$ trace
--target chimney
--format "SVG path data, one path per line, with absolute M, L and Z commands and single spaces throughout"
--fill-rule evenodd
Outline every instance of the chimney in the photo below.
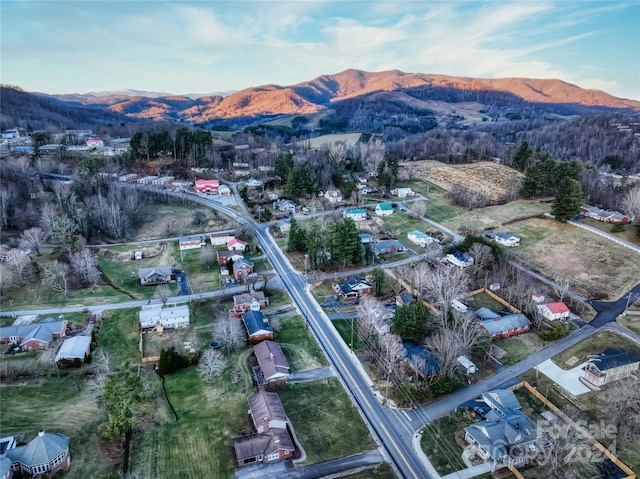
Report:
M 280 440 L 278 436 L 276 435 L 274 435 L 274 439 L 273 440 L 275 444 L 279 444 L 280 442 Z
M 273 353 L 270 352 L 270 358 L 273 362 L 274 359 L 274 357 Z
M 46 432 L 42 429 L 38 431 L 38 435 L 39 437 L 43 437 L 45 433 Z
M 519 430 L 520 429 L 520 425 L 518 421 L 515 426 L 516 430 Z

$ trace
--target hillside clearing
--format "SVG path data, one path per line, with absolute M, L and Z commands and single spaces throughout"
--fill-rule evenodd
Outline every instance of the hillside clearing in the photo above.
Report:
M 428 181 L 448 191 L 455 184 L 460 184 L 475 191 L 484 189 L 491 201 L 497 201 L 504 197 L 508 186 L 511 182 L 522 179 L 523 175 L 517 171 L 506 166 L 487 161 L 467 164 L 447 165 L 437 161 L 428 160 L 401 163 L 406 175 L 410 173 L 411 179 L 420 179 Z
M 534 218 L 509 225 L 509 231 L 521 235 L 521 246 L 512 250 L 519 260 L 549 278 L 562 277 L 570 278 L 573 286 L 587 295 L 605 295 L 610 298 L 618 298 L 638 282 L 638 271 L 640 271 L 640 256 L 609 240 L 568 224 L 556 222 L 548 219 Z

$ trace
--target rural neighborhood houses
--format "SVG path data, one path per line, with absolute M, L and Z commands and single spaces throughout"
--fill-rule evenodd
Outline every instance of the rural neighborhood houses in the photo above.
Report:
M 273 329 L 269 324 L 268 320 L 262 312 L 252 310 L 242 314 L 242 320 L 247 332 L 248 340 L 255 342 L 261 341 L 267 339 L 273 339 L 274 333 Z
M 290 423 L 277 393 L 262 391 L 248 398 L 249 414 L 255 433 L 233 438 L 233 445 L 236 461 L 240 467 L 250 463 L 263 462 L 267 463 L 291 457 L 294 453 L 295 447 L 288 430 Z
M 583 378 L 596 387 L 602 386 L 614 381 L 631 376 L 640 369 L 640 360 L 636 355 L 631 352 L 621 350 L 613 347 L 608 347 L 602 353 L 590 359 L 583 368 L 584 372 Z
M 91 336 L 76 336 L 66 339 L 65 339 L 55 357 L 55 361 L 65 360 L 70 361 L 78 360 L 82 362 L 87 358 L 90 353 L 91 340 Z
M 482 308 L 475 313 L 481 319 L 477 324 L 486 331 L 492 339 L 504 337 L 511 337 L 529 331 L 531 323 L 523 313 L 512 313 L 502 316 L 486 308 Z
M 52 339 L 65 337 L 68 322 L 66 320 L 58 321 L 53 318 L 47 318 L 37 323 L 14 326 L 9 326 L 0 328 L 0 344 L 17 344 L 22 351 L 44 350 L 48 348 Z
M 184 236 L 179 238 L 179 249 L 180 251 L 192 249 L 198 249 L 206 245 L 206 235 L 191 235 L 189 236 Z
M 16 447 L 16 440 L 12 437 L 2 439 L 7 444 L 0 455 L 0 464 L 2 468 L 3 479 L 6 477 L 11 478 L 16 472 L 16 477 L 58 477 L 60 471 L 65 471 L 69 469 L 71 462 L 69 451 L 69 438 L 59 433 L 47 433 L 41 429 L 35 438 L 25 445 Z M 6 465 L 11 466 L 7 472 Z
M 142 286 L 166 284 L 172 281 L 173 269 L 171 266 L 156 266 L 158 267 L 139 268 L 138 273 L 139 279 Z
M 407 188 L 398 188 L 390 190 L 390 193 L 395 196 L 399 198 L 402 198 L 415 196 L 415 192 L 410 188 L 406 187 Z
M 199 179 L 195 181 L 194 190 L 199 193 L 204 193 L 208 194 L 217 193 L 220 186 L 220 183 L 218 179 L 213 179 L 209 180 L 203 179 Z
M 228 250 L 233 251 L 245 251 L 246 248 L 248 243 L 239 239 L 234 237 L 234 238 L 228 241 L 226 245 L 227 245 Z
M 368 295 L 372 293 L 373 287 L 369 281 L 355 276 L 351 276 L 341 282 L 333 284 L 333 288 L 339 298 L 346 300 L 355 300 L 364 295 Z
M 348 218 L 353 220 L 354 221 L 359 221 L 366 220 L 367 218 L 367 213 L 365 209 L 357 208 L 350 208 L 352 209 L 348 209 L 343 212 L 343 218 Z
M 188 326 L 190 321 L 190 314 L 188 305 L 178 305 L 170 307 L 161 307 L 155 306 L 142 308 L 139 313 L 139 323 L 141 329 L 157 328 L 161 331 L 163 329 L 173 329 Z
M 410 369 L 416 374 L 425 379 L 428 379 L 437 376 L 440 372 L 440 366 L 437 359 L 429 349 L 422 345 L 417 345 L 411 342 L 403 342 L 402 344 L 405 354 L 405 358 Z
M 521 240 L 521 236 L 511 233 L 498 232 L 500 233 L 489 233 L 485 235 L 497 243 L 503 246 L 510 247 L 518 246 Z
M 229 242 L 235 238 L 235 234 L 226 232 L 217 232 L 215 233 L 210 233 L 209 235 L 210 241 L 213 246 L 218 246 L 225 245 Z
M 581 215 L 596 221 L 615 224 L 628 224 L 633 222 L 633 218 L 617 211 L 610 211 L 591 206 L 583 206 L 580 211 Z
M 389 203 L 381 203 L 376 206 L 375 211 L 376 215 L 381 216 L 388 216 L 393 214 L 393 208 L 391 204 Z
M 407 238 L 412 242 L 422 247 L 425 247 L 430 244 L 434 242 L 433 238 L 427 234 L 418 230 L 413 230 L 407 233 Z
M 451 264 L 460 268 L 465 268 L 471 266 L 473 263 L 473 258 L 467 254 L 458 250 L 451 254 L 447 254 L 446 259 Z
M 254 346 L 253 350 L 259 367 L 254 368 L 254 375 L 258 386 L 269 388 L 288 383 L 291 368 L 278 343 L 270 340 L 265 340 Z
M 290 221 L 283 219 L 276 221 L 275 225 L 274 225 L 277 230 L 281 233 L 285 233 L 289 232 L 291 228 L 291 224 Z
M 493 470 L 523 466 L 528 456 L 527 449 L 535 446 L 538 440 L 538 434 L 536 424 L 521 411 L 521 407 L 515 395 L 511 390 L 495 390 L 482 394 L 482 400 L 490 409 L 484 416 L 484 421 L 477 423 L 465 428 L 465 441 L 469 444 L 472 451 L 486 462 L 492 460 Z
M 339 190 L 327 190 L 324 194 L 324 198 L 331 203 L 335 204 L 340 202 L 343 200 L 341 191 Z
M 248 311 L 258 311 L 265 308 L 269 304 L 269 300 L 262 291 L 257 291 L 252 293 L 246 293 L 234 296 L 233 299 L 234 305 L 230 312 L 233 316 L 240 317 L 244 313 Z
M 550 303 L 539 305 L 538 304 L 537 308 L 541 315 L 547 320 L 552 321 L 568 318 L 570 314 L 570 310 L 564 302 L 560 301 L 558 302 Z

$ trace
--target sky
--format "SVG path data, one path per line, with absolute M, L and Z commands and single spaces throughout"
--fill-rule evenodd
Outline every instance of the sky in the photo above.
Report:
M 0 82 L 44 93 L 80 93 L 131 89 L 179 94 L 225 92 L 267 84 L 289 85 L 352 68 L 370 71 L 397 69 L 401 71 L 487 78 L 515 77 L 558 78 L 585 88 L 599 89 L 620 97 L 640 100 L 640 1 L 570 0 L 454 1 L 401 0 L 385 1 L 346 0 L 340 1 L 180 1 L 4 0 L 0 2 Z

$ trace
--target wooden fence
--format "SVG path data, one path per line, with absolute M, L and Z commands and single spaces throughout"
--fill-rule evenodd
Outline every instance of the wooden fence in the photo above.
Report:
M 474 296 L 481 293 L 487 294 L 487 295 L 507 308 L 514 313 L 521 313 L 521 311 L 513 306 L 505 300 L 494 293 L 490 290 L 486 288 L 481 288 L 471 292 L 470 295 Z
M 636 474 L 610 451 L 601 444 L 581 426 L 577 424 L 552 403 L 527 382 L 525 381 L 508 388 L 512 390 L 516 390 L 523 387 L 554 412 L 557 416 L 561 418 L 592 444 L 598 450 L 620 468 L 627 476 L 621 479 L 636 479 Z

